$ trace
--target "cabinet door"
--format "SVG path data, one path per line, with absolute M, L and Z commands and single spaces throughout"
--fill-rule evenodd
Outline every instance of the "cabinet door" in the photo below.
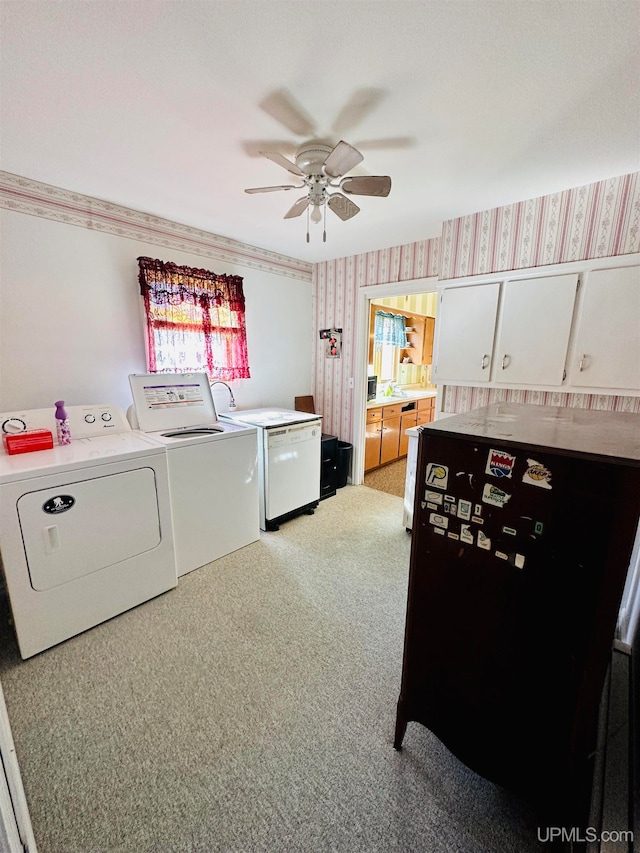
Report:
M 366 424 L 365 443 L 365 455 L 364 468 L 365 472 L 379 466 L 380 462 L 381 439 L 382 431 L 382 424 L 381 420 L 375 421 L 375 420 Z
M 448 288 L 443 291 L 438 310 L 438 343 L 434 363 L 433 382 L 489 381 L 491 360 L 498 302 L 500 282 L 493 282 L 488 284 Z
M 419 402 L 417 417 L 417 425 L 420 425 L 431 422 L 434 418 L 435 406 L 435 398 L 429 398 Z
M 401 429 L 399 441 L 399 456 L 405 456 L 408 452 L 408 448 L 409 438 L 406 433 L 406 430 L 417 425 L 418 412 L 416 411 L 401 415 Z
M 401 417 L 397 416 L 390 418 L 385 418 L 382 423 L 382 436 L 380 458 L 380 465 L 398 458 L 401 423 Z
M 592 271 L 587 276 L 580 295 L 580 310 L 572 359 L 569 371 L 570 384 L 578 386 L 640 390 L 640 266 Z
M 433 360 L 433 349 L 435 325 L 435 318 L 431 317 L 425 317 L 424 332 L 422 355 L 421 364 L 432 364 Z
M 552 386 L 562 385 L 577 285 L 577 274 L 505 282 L 503 299 L 493 375 L 495 381 L 512 385 L 529 384 Z

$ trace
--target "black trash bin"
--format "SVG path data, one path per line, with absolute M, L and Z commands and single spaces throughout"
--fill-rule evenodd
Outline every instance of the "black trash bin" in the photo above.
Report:
M 347 481 L 351 468 L 353 445 L 349 443 L 339 440 L 337 451 L 337 488 L 341 488 L 347 485 Z

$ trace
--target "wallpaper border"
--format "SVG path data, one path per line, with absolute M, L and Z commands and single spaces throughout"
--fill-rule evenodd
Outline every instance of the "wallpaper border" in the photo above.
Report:
M 300 280 L 312 281 L 313 264 L 276 253 L 234 240 L 125 207 L 6 172 L 0 170 L 0 208 L 106 233 L 120 237 L 141 240 L 157 245 Z

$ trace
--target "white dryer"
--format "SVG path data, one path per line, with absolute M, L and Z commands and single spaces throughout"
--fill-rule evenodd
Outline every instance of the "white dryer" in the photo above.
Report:
M 171 521 L 166 451 L 132 431 L 122 410 L 113 405 L 67 406 L 72 439 L 69 445 L 15 455 L 0 450 L 0 549 L 6 582 L 21 657 L 29 657 L 98 624 L 176 586 L 177 580 Z M 52 408 L 0 414 L 2 432 L 19 432 L 26 429 L 47 428 L 55 434 L 54 412 Z
M 143 431 L 145 436 L 166 448 L 168 463 L 173 525 L 178 577 L 258 540 L 260 535 L 259 514 L 257 430 L 252 426 L 218 421 L 208 378 L 205 373 L 180 374 L 164 373 L 160 374 L 134 374 L 129 377 L 134 405 L 135 418 L 130 415 L 133 424 Z

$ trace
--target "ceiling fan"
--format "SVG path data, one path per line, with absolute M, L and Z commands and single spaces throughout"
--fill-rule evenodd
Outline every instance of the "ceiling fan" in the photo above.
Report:
M 345 177 L 345 175 L 363 160 L 363 155 L 354 147 L 342 140 L 334 146 L 320 140 L 312 140 L 301 145 L 297 150 L 293 161 L 278 152 L 260 151 L 262 155 L 300 178 L 303 183 L 244 189 L 246 193 L 252 193 L 306 189 L 306 194 L 297 200 L 285 215 L 285 219 L 295 218 L 307 211 L 307 242 L 309 242 L 309 221 L 320 222 L 324 218 L 323 242 L 326 242 L 326 208 L 328 207 L 343 221 L 349 220 L 361 210 L 347 195 L 355 195 L 387 197 L 391 188 L 391 178 L 387 176 L 369 176 Z M 331 192 L 335 188 L 342 191 Z

